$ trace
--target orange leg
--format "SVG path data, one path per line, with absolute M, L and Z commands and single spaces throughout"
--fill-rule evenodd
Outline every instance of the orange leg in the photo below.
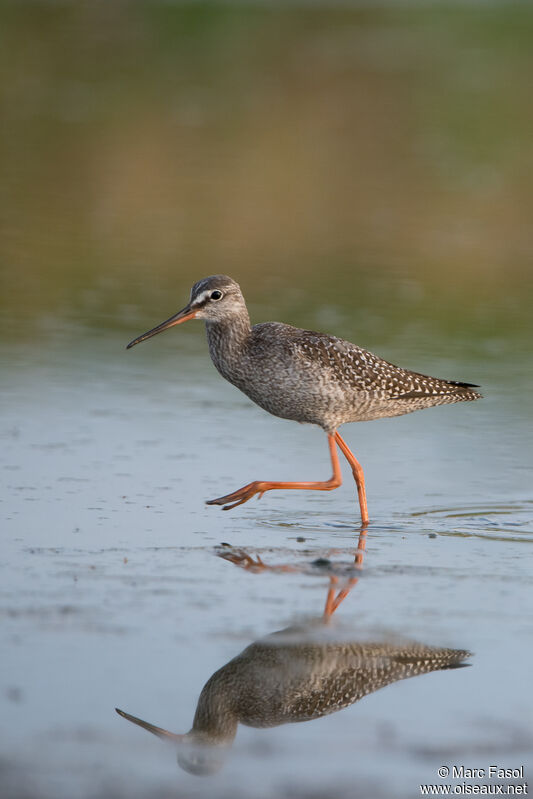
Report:
M 289 482 L 275 482 L 255 481 L 243 487 L 232 493 L 207 502 L 208 505 L 224 505 L 223 510 L 229 510 L 247 501 L 257 493 L 261 497 L 267 490 L 280 489 L 328 490 L 338 488 L 342 482 L 341 472 L 335 442 L 337 437 L 333 434 L 328 434 L 328 442 L 333 471 L 332 477 L 327 481 Z
M 369 520 L 368 513 L 363 469 L 347 445 L 338 432 L 335 432 L 334 437 L 341 450 L 351 466 L 354 478 L 357 486 L 362 524 L 366 524 Z

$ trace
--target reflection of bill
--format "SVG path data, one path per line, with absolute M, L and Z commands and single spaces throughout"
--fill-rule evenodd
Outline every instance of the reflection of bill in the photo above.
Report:
M 325 619 L 279 631 L 252 644 L 212 675 L 201 691 L 191 731 L 184 735 L 174 734 L 117 709 L 121 716 L 162 738 L 168 739 L 177 745 L 178 762 L 185 770 L 198 775 L 214 773 L 222 767 L 225 756 L 235 737 L 239 723 L 256 728 L 267 728 L 291 722 L 309 721 L 341 710 L 369 694 L 393 682 L 437 670 L 461 667 L 469 655 L 468 651 L 427 646 L 419 643 L 400 641 L 373 642 L 334 639 L 330 625 L 325 624 L 344 596 L 333 597 L 331 586 L 326 604 Z

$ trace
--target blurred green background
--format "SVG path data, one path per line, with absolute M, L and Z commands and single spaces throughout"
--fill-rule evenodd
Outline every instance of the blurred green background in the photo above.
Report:
M 126 341 L 184 305 L 192 282 L 210 273 L 227 272 L 241 283 L 256 322 L 272 317 L 345 335 L 389 357 L 412 347 L 423 354 L 428 335 L 433 347 L 472 349 L 471 357 L 508 356 L 529 347 L 532 331 L 533 104 L 531 100 L 533 9 L 529 4 L 409 5 L 174 3 L 151 2 L 2 2 L 0 16 L 2 122 L 1 241 L 3 338 L 45 342 L 63 329 L 72 340 L 72 323 L 98 331 L 122 330 Z

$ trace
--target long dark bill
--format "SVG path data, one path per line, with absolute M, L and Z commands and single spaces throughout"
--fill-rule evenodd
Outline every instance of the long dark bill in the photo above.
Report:
M 169 731 L 151 724 L 137 717 L 131 715 L 115 707 L 116 712 L 125 719 L 139 726 L 160 738 L 175 741 L 182 741 L 185 736 L 169 732 Z
M 189 305 L 176 314 L 152 329 L 132 340 L 127 346 L 128 349 L 141 342 L 171 327 L 182 323 L 194 318 L 196 315 L 196 311 L 192 311 Z

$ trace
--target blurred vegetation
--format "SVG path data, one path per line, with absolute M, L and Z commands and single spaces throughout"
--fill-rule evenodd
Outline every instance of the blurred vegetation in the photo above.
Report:
M 46 320 L 71 320 L 102 328 L 122 327 L 132 335 L 184 305 L 192 281 L 220 271 L 239 279 L 258 319 L 273 317 L 343 333 L 356 327 L 372 335 L 372 344 L 419 322 L 421 337 L 431 328 L 457 338 L 507 337 L 530 346 L 533 288 L 531 215 L 533 206 L 533 106 L 531 99 L 533 8 L 527 4 L 336 7 L 325 4 L 265 4 L 134 2 L 3 2 L 0 7 L 0 88 L 3 122 L 0 198 L 2 291 L 0 300 L 6 335 L 43 330 Z

